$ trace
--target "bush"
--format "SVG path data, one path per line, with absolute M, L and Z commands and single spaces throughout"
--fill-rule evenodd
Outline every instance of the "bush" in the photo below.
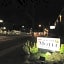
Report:
M 30 46 L 30 53 L 34 54 L 38 52 L 38 48 L 34 47 L 31 48 Z
M 59 53 L 55 52 L 50 55 L 46 56 L 46 60 L 49 61 L 55 61 L 55 62 L 63 60 L 62 61 L 64 60 L 64 54 Z

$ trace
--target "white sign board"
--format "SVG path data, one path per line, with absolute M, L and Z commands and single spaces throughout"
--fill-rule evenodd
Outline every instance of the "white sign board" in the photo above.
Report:
M 55 29 L 55 26 L 50 26 L 50 29 Z
M 60 38 L 47 38 L 41 37 L 37 37 L 37 47 L 43 49 L 47 49 L 53 51 L 59 51 L 60 49 Z

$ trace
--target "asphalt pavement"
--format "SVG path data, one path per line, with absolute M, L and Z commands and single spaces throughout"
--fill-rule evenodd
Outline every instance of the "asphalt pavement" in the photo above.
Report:
M 0 36 L 0 64 L 24 64 L 25 61 L 26 61 L 27 58 L 26 55 L 23 54 L 23 51 L 22 51 L 21 46 L 26 42 L 27 39 L 27 37 L 24 36 L 23 38 L 22 36 Z M 22 52 L 22 54 L 21 53 Z M 23 54 L 23 55 L 22 54 Z

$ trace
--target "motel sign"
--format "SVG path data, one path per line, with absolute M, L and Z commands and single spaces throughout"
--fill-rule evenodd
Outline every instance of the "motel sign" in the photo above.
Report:
M 60 38 L 49 38 L 41 37 L 37 37 L 37 47 L 43 49 L 47 49 L 53 51 L 59 51 L 60 49 Z

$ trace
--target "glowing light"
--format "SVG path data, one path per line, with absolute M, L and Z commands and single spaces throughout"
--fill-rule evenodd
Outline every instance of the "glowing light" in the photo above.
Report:
M 40 27 L 41 27 L 41 24 L 37 25 Z
M 6 29 L 6 27 L 1 27 L 1 29 Z
M 24 25 L 21 27 L 24 28 Z
M 55 29 L 55 26 L 50 26 L 50 29 Z
M 3 29 L 6 29 L 6 27 L 3 27 Z
M 4 20 L 0 20 L 0 23 L 4 22 L 2 21 Z

